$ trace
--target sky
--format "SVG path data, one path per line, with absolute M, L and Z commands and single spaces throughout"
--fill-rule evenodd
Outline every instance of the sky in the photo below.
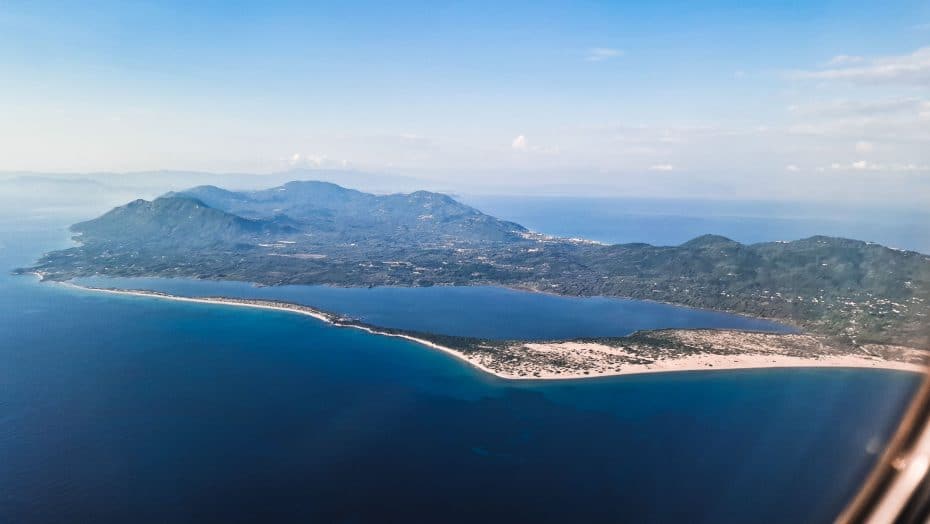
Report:
M 172 2 L 51 2 L 6 0 L 0 4 L 0 171 L 81 172 L 168 170 L 269 173 L 292 169 L 354 170 L 410 176 L 451 186 L 576 193 L 758 198 L 928 201 L 930 197 L 930 2 L 562 2 Z

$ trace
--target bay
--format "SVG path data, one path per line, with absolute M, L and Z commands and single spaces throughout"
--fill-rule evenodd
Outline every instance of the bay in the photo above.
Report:
M 915 374 L 877 370 L 815 369 L 674 373 L 559 382 L 511 382 L 488 376 L 446 355 L 405 341 L 332 327 L 308 317 L 286 313 L 85 292 L 7 273 L 65 241 L 64 231 L 36 226 L 3 231 L 0 243 L 0 522 L 205 522 L 278 521 L 359 522 L 588 521 L 739 522 L 830 521 L 870 468 L 921 378 Z

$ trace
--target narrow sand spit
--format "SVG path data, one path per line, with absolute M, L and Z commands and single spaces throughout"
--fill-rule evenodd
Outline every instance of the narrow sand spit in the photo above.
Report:
M 307 306 L 283 302 L 223 297 L 185 297 L 143 290 L 104 289 L 61 283 L 72 288 L 88 291 L 187 302 L 275 310 L 305 315 L 336 326 L 358 329 L 377 335 L 401 338 L 453 356 L 487 373 L 509 380 L 559 380 L 667 372 L 806 367 L 886 369 L 925 373 L 927 351 L 897 346 L 864 346 L 853 350 L 833 347 L 820 338 L 809 335 L 791 335 L 721 330 L 659 330 L 659 345 L 645 345 L 633 342 L 613 345 L 583 341 L 517 342 L 483 345 L 463 350 L 447 347 L 413 335 L 385 331 Z

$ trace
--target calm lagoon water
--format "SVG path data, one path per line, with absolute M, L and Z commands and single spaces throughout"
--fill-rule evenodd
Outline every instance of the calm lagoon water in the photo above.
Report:
M 89 293 L 9 275 L 8 269 L 29 263 L 43 250 L 61 246 L 66 234 L 45 224 L 13 229 L 8 225 L 0 242 L 0 522 L 235 522 L 239 521 L 344 522 L 569 522 L 762 522 L 829 522 L 865 475 L 921 378 L 910 373 L 867 370 L 772 370 L 662 374 L 563 382 L 509 382 L 489 377 L 448 356 L 401 340 L 331 327 L 307 317 L 287 313 Z M 544 294 L 517 300 L 550 301 Z
M 340 288 L 325 286 L 299 286 L 257 287 L 248 283 L 183 279 L 90 277 L 78 279 L 78 283 L 98 287 L 154 290 L 182 296 L 228 296 L 282 300 L 316 307 L 329 311 L 349 315 L 379 326 L 453 335 L 500 339 L 549 339 L 627 335 L 637 330 L 661 328 L 728 328 L 792 333 L 793 328 L 775 322 L 719 312 L 687 308 L 652 302 L 603 297 L 577 298 L 491 287 L 363 288 Z

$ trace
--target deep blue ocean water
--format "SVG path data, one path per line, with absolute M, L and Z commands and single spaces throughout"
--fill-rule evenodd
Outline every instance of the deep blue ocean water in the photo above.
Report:
M 867 472 L 921 377 L 901 372 L 829 369 L 673 373 L 562 382 L 509 382 L 487 376 L 446 355 L 400 340 L 331 327 L 308 317 L 288 313 L 90 293 L 7 274 L 8 269 L 30 263 L 41 251 L 62 246 L 66 233 L 47 224 L 13 227 L 8 222 L 0 236 L 0 522 L 226 522 L 249 521 L 346 522 L 644 522 L 825 522 L 831 520 Z

